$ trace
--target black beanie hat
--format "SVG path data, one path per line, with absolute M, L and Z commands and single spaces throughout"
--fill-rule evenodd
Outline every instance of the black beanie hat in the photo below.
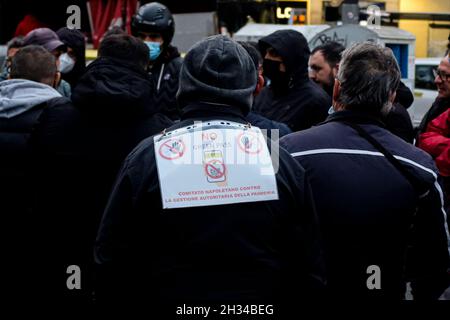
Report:
M 253 93 L 256 87 L 257 81 L 257 73 L 253 62 L 244 48 L 236 42 L 228 37 L 221 35 L 216 35 L 199 42 L 192 47 L 187 54 L 180 72 L 179 85 L 177 96 L 178 103 L 181 108 L 192 102 L 206 102 L 239 107 L 245 115 L 250 111 L 253 101 Z

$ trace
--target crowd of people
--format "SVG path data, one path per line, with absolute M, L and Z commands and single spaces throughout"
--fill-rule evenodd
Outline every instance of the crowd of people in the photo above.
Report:
M 399 67 L 391 50 L 371 43 L 358 43 L 346 49 L 334 41 L 310 50 L 304 36 L 296 31 L 282 29 L 260 39 L 258 43 L 238 43 L 223 35 L 211 36 L 194 45 L 183 59 L 172 43 L 175 25 L 169 9 L 155 2 L 140 7 L 132 22 L 132 35 L 115 28 L 102 37 L 97 59 L 86 66 L 84 36 L 79 30 L 39 28 L 10 41 L 0 80 L 0 200 L 6 278 L 1 290 L 12 299 L 62 299 L 75 303 L 93 303 L 120 306 L 125 304 L 210 303 L 236 302 L 299 303 L 305 300 L 404 300 L 408 282 L 414 300 L 438 300 L 450 285 L 449 231 L 447 217 L 450 201 L 450 52 L 446 53 L 434 75 L 439 95 L 416 132 L 407 111 L 414 98 L 409 88 L 401 82 Z M 189 131 L 200 122 L 223 121 L 219 129 L 253 127 L 267 130 L 266 141 L 278 166 L 272 175 L 277 188 L 277 199 L 236 201 L 199 206 L 182 206 L 167 210 L 162 196 L 164 185 L 175 185 L 158 166 L 155 135 Z M 67 286 L 67 266 L 78 265 L 81 271 L 81 287 L 71 291 Z M 381 283 L 369 287 L 369 266 L 377 266 L 381 273 Z M 178 164 L 186 171 L 196 172 L 190 164 Z

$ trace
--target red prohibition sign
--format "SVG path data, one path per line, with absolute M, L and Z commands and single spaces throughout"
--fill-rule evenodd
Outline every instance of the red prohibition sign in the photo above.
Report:
M 161 157 L 168 160 L 172 160 L 180 158 L 183 156 L 185 148 L 184 142 L 180 139 L 169 139 L 161 145 L 159 149 L 159 153 Z
M 212 160 L 205 164 L 205 171 L 208 176 L 213 179 L 218 179 L 222 178 L 225 174 L 226 168 L 224 164 L 219 160 Z M 211 169 L 213 173 L 211 173 L 209 170 Z M 214 173 L 216 173 L 216 175 L 212 174 Z
M 237 138 L 238 140 L 238 144 L 241 150 L 247 153 L 252 154 L 257 154 L 261 151 L 262 147 L 262 144 L 257 134 L 248 132 L 244 132 L 240 134 L 239 134 Z M 256 143 L 256 148 L 255 146 Z

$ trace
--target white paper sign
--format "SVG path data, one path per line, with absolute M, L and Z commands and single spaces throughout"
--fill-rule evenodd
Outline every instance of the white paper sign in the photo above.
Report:
M 274 169 L 268 148 L 260 129 L 228 121 L 211 121 L 196 124 L 154 137 L 154 142 L 163 209 L 205 206 L 261 201 L 278 200 L 278 193 Z

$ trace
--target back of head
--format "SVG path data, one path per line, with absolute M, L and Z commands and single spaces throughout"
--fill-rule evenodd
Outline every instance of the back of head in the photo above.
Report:
M 180 73 L 179 88 L 177 95 L 177 99 L 180 107 L 185 107 L 188 103 L 197 102 L 204 102 L 221 105 L 225 107 L 230 106 L 239 107 L 245 115 L 248 113 L 252 105 L 253 99 L 252 95 L 256 87 L 257 79 L 257 75 L 254 63 L 244 48 L 233 40 L 225 36 L 218 35 L 207 38 L 195 44 L 189 51 L 186 56 Z
M 123 34 L 127 34 L 123 29 L 117 26 L 115 26 L 105 32 L 102 38 L 102 41 L 106 38 L 112 35 Z
M 312 50 L 311 55 L 315 54 L 317 52 L 321 52 L 324 57 L 325 61 L 332 67 L 336 66 L 340 61 L 342 57 L 342 54 L 345 49 L 345 47 L 340 44 L 340 43 L 332 41 L 331 41 L 316 47 Z
M 14 37 L 14 38 L 10 40 L 7 44 L 7 50 L 14 49 L 18 49 L 23 47 L 24 45 L 24 38 L 22 37 Z
M 79 30 L 75 29 L 70 29 L 66 27 L 62 27 L 64 28 L 59 29 L 56 33 L 61 41 L 68 47 L 72 48 L 74 51 L 77 57 L 77 59 L 80 59 L 85 56 L 85 38 L 83 34 Z
M 359 43 L 344 51 L 337 77 L 340 84 L 340 93 L 337 102 L 341 104 L 348 110 L 355 110 L 374 113 L 387 112 L 390 108 L 391 104 L 389 100 L 397 89 L 400 79 L 400 73 L 398 65 L 391 49 L 370 43 Z
M 10 78 L 15 79 L 25 79 L 46 84 L 52 86 L 57 72 L 57 69 L 55 57 L 43 47 L 34 45 L 30 45 L 23 48 L 15 55 L 12 61 Z
M 139 32 L 152 33 L 160 33 L 164 41 L 164 46 L 170 45 L 174 34 L 175 27 L 175 23 L 172 15 L 168 8 L 162 4 L 157 2 L 151 2 L 140 7 L 136 15 L 133 17 L 131 27 L 133 36 L 137 36 Z
M 134 63 L 138 65 L 143 68 L 147 67 L 149 63 L 149 50 L 147 46 L 140 40 L 134 37 L 127 34 L 114 34 L 107 37 L 101 42 L 100 47 L 98 53 L 99 57 L 106 57 L 129 62 Z
M 273 48 L 276 52 L 282 58 L 286 68 L 287 73 L 291 75 L 300 74 L 307 79 L 308 75 L 308 63 L 310 52 L 306 38 L 299 32 L 292 30 L 280 30 L 260 39 L 258 43 L 260 50 L 264 56 L 268 48 Z

